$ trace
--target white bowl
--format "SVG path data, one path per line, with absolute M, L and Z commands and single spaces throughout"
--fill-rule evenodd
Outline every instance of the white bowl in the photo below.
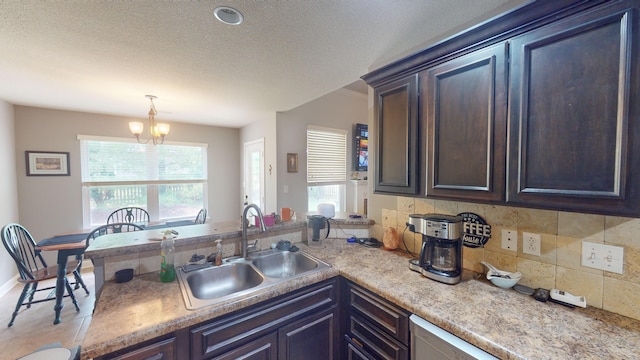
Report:
M 487 274 L 487 278 L 495 285 L 501 288 L 506 289 L 511 288 L 518 283 L 522 276 L 520 272 L 513 273 L 501 271 L 495 272 L 497 271 L 488 271 Z M 504 277 L 505 275 L 510 277 Z

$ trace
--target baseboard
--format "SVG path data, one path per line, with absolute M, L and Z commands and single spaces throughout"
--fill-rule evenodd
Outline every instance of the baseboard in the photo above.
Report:
M 18 276 L 17 274 L 1 286 L 0 287 L 0 297 L 3 296 L 11 290 L 17 283 Z

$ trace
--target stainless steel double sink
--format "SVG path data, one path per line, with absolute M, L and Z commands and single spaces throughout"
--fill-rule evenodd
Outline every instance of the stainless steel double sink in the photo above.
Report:
M 274 249 L 249 254 L 251 259 L 238 258 L 225 260 L 221 266 L 214 266 L 186 272 L 182 269 L 177 270 L 178 280 L 187 309 L 191 310 L 233 299 L 239 299 L 252 293 L 294 278 L 306 275 L 329 268 L 330 265 L 306 253 L 299 251 L 294 252 L 282 251 Z

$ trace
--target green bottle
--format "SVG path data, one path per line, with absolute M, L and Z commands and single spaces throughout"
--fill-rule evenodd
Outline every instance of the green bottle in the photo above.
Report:
M 161 267 L 160 278 L 161 282 L 166 283 L 175 281 L 176 275 L 174 261 L 175 246 L 173 236 L 168 230 L 163 237 L 161 244 Z

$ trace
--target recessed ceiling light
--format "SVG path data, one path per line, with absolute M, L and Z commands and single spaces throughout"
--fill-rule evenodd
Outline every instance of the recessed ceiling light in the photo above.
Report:
M 240 25 L 243 21 L 243 15 L 237 10 L 233 8 L 225 6 L 220 6 L 215 9 L 214 12 L 215 17 L 220 21 L 226 24 L 233 25 Z

